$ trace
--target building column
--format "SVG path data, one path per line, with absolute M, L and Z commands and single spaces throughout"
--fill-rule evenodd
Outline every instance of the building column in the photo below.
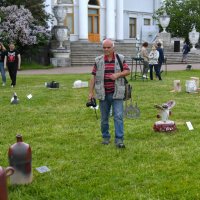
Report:
M 116 9 L 116 32 L 117 36 L 116 34 L 116 39 L 117 41 L 121 41 L 124 40 L 124 28 L 123 23 L 124 25 L 123 21 L 124 17 L 123 19 L 124 16 L 123 11 L 124 9 L 123 4 L 123 0 L 117 0 Z
M 79 0 L 79 40 L 84 41 L 88 41 L 88 0 Z
M 106 37 L 111 39 L 114 40 L 115 40 L 115 0 L 107 0 L 106 3 Z

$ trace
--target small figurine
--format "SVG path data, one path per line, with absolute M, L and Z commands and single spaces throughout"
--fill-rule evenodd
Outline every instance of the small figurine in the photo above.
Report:
M 180 80 L 174 80 L 174 88 L 173 92 L 181 92 L 181 84 Z
M 14 168 L 15 172 L 14 174 L 10 176 L 10 182 L 13 186 L 15 184 L 18 185 L 23 184 L 27 184 L 31 183 L 33 178 L 32 165 L 32 153 L 31 148 L 29 144 L 23 142 L 22 135 L 18 134 L 16 136 L 17 142 L 9 147 L 8 153 L 8 157 L 10 166 Z
M 155 121 L 154 128 L 153 126 L 154 131 L 163 132 L 170 132 L 176 130 L 176 126 L 174 122 L 174 121 L 169 120 L 169 116 L 171 115 L 171 107 L 172 109 L 175 105 L 175 101 L 171 100 L 161 105 L 155 105 L 154 107 L 158 109 L 160 111 L 158 115 L 157 114 L 157 118 L 161 118 L 161 120 L 156 122 Z
M 8 176 L 11 176 L 14 172 L 14 168 L 10 167 L 8 167 L 5 169 L 3 169 L 0 165 L 0 200 L 8 200 L 8 195 L 7 184 L 7 180 Z
M 19 102 L 19 100 L 16 93 L 14 91 L 14 93 L 11 99 L 11 104 L 18 104 Z
M 191 93 L 197 93 L 197 88 L 198 90 L 197 86 L 197 82 L 193 79 L 194 80 L 186 80 L 186 85 L 185 83 L 186 88 L 186 92 Z
M 192 66 L 193 65 L 189 64 L 186 66 L 186 70 L 191 70 Z

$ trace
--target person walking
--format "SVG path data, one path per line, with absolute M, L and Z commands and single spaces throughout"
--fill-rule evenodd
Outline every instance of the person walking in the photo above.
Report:
M 148 46 L 148 42 L 144 42 L 142 45 L 141 51 L 140 54 L 141 58 L 145 59 L 143 61 L 143 69 L 142 76 L 143 78 L 147 78 L 148 71 L 149 67 L 149 60 L 147 48 Z
M 184 42 L 184 43 L 182 51 L 183 55 L 182 53 L 182 62 L 183 62 L 187 63 L 188 57 L 188 53 L 190 52 L 190 48 L 187 42 Z
M 2 79 L 2 86 L 5 86 L 6 82 L 6 75 L 4 67 L 4 60 L 6 48 L 4 47 L 3 43 L 0 43 L 0 68 Z
M 11 81 L 11 87 L 15 87 L 16 83 L 17 74 L 17 70 L 19 70 L 21 65 L 21 58 L 20 53 L 16 50 L 15 49 L 15 45 L 12 43 L 10 43 L 9 46 L 9 50 L 6 52 L 4 60 L 4 65 L 5 69 L 7 67 L 10 77 Z
M 153 44 L 152 49 L 149 55 L 149 61 L 150 75 L 150 79 L 153 80 L 153 67 L 156 73 L 156 77 L 157 76 L 159 80 L 162 80 L 161 76 L 159 72 L 159 65 L 158 63 L 159 53 L 156 49 L 156 46 L 154 45 Z
M 164 62 L 164 52 L 162 46 L 161 48 L 161 43 L 157 43 L 157 51 L 159 52 L 158 65 L 158 72 L 161 73 L 164 71 L 162 69 L 161 71 L 162 65 Z
M 113 112 L 115 132 L 115 141 L 116 147 L 121 148 L 125 148 L 124 141 L 124 133 L 123 110 L 123 101 L 125 90 L 124 77 L 130 74 L 130 70 L 125 60 L 123 55 L 118 54 L 120 60 L 123 66 L 123 70 L 121 71 L 120 65 L 116 56 L 117 56 L 114 50 L 114 42 L 110 39 L 105 39 L 103 42 L 103 50 L 104 54 L 95 58 L 95 63 L 92 72 L 92 76 L 90 81 L 89 90 L 89 100 L 95 98 L 94 91 L 95 89 L 96 97 L 99 100 L 101 116 L 101 131 L 103 140 L 101 144 L 108 145 L 110 142 L 111 135 L 109 129 L 109 118 L 111 106 L 112 106 Z

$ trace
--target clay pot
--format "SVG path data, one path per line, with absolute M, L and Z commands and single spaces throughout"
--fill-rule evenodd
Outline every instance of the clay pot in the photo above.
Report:
M 7 185 L 7 177 L 12 175 L 14 172 L 14 168 L 10 167 L 5 168 L 7 169 L 3 169 L 0 165 L 0 200 L 8 200 Z
M 22 137 L 22 136 L 18 134 L 16 137 L 17 141 L 15 144 L 11 145 L 8 151 L 9 164 L 15 169 L 15 173 L 10 177 L 10 183 L 13 184 L 27 184 L 32 182 L 32 169 L 31 165 L 32 161 L 32 154 L 30 145 L 23 142 Z

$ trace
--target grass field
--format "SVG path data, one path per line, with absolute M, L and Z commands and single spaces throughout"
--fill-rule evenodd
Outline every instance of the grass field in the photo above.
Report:
M 51 65 L 45 65 L 47 66 L 36 63 L 32 62 L 27 62 L 23 61 L 21 65 L 21 69 L 23 70 L 34 69 L 46 69 L 53 68 L 53 66 Z
M 105 146 L 101 145 L 100 121 L 96 120 L 94 111 L 86 106 L 88 94 L 88 88 L 72 89 L 73 81 L 80 79 L 87 82 L 90 78 L 90 74 L 78 75 L 18 75 L 16 88 L 9 88 L 9 79 L 6 87 L 0 87 L 0 102 L 1 106 L 0 125 L 0 165 L 4 167 L 8 166 L 7 152 L 10 145 L 16 142 L 15 137 L 17 133 L 22 134 L 25 143 L 30 143 L 32 150 L 32 158 L 33 182 L 28 185 L 13 186 L 9 185 L 9 200 L 113 200 L 117 199 L 124 200 L 200 200 L 200 125 L 199 121 L 200 101 L 200 94 L 189 94 L 185 92 L 185 82 L 192 76 L 200 77 L 200 71 L 196 70 L 182 71 L 168 72 L 167 75 L 163 74 L 163 81 L 144 81 L 138 80 L 129 82 L 133 85 L 133 103 L 137 102 L 142 115 L 136 119 L 125 119 L 125 149 L 117 149 L 114 144 L 114 130 L 112 116 L 111 123 L 112 144 Z M 170 100 L 176 100 L 176 105 L 172 111 L 170 119 L 175 121 L 178 129 L 175 133 L 155 133 L 152 129 L 157 113 L 154 104 L 160 104 Z M 44 83 L 53 80 L 60 82 L 60 89 L 48 89 L 44 87 Z M 182 93 L 172 93 L 174 79 L 181 79 Z M 14 90 L 21 101 L 18 105 L 11 105 L 10 100 Z M 35 168 L 46 165 L 51 171 L 43 174 L 38 173 Z M 192 121 L 194 131 L 189 131 L 185 123 L 187 121 Z M 31 93 L 33 97 L 30 101 L 25 97 Z M 98 118 L 101 115 L 97 110 Z

